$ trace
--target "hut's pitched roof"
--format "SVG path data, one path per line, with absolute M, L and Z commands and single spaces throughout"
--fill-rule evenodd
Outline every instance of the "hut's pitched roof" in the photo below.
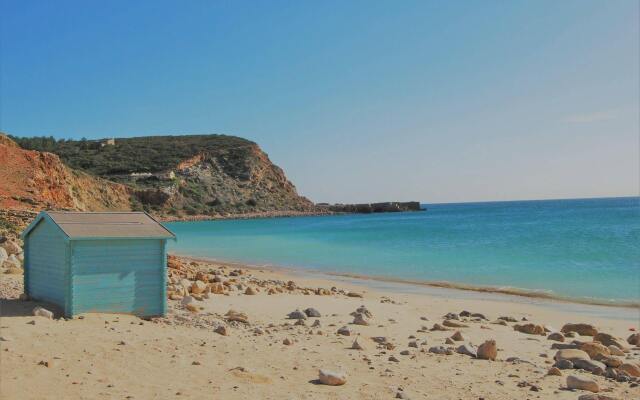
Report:
M 77 212 L 49 211 L 41 213 L 36 219 L 23 233 L 23 238 L 34 228 L 41 219 L 47 217 L 63 231 L 69 239 L 75 240 L 84 239 L 112 239 L 123 238 L 166 239 L 176 238 L 174 234 L 146 213 L 142 212 Z

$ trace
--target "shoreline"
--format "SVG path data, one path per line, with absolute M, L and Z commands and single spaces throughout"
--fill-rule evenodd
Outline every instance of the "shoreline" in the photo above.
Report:
M 534 290 L 506 287 L 472 285 L 446 281 L 429 281 L 413 280 L 381 276 L 322 271 L 300 267 L 288 267 L 269 264 L 253 264 L 236 261 L 223 260 L 210 257 L 196 256 L 174 252 L 169 253 L 186 260 L 214 263 L 232 267 L 266 271 L 296 275 L 304 277 L 313 277 L 333 281 L 346 280 L 351 283 L 377 290 L 381 289 L 381 284 L 394 284 L 393 291 L 413 292 L 417 289 L 434 289 L 434 291 L 424 294 L 445 297 L 445 292 L 470 293 L 485 296 L 489 300 L 506 301 L 510 299 L 534 300 L 553 305 L 562 304 L 571 306 L 602 307 L 609 309 L 615 309 L 640 312 L 640 302 L 618 302 L 614 303 L 596 299 L 583 299 L 559 296 Z M 435 290 L 444 291 L 438 294 Z M 408 290 L 411 286 L 415 290 Z

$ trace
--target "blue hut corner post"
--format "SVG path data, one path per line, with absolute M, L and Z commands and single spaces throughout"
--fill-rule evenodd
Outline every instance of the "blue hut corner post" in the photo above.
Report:
M 69 318 L 73 318 L 73 279 L 72 281 L 73 274 L 72 270 L 73 266 L 71 261 L 73 249 L 73 243 L 67 239 L 65 242 L 65 262 L 66 266 L 65 271 L 65 279 L 66 287 L 65 304 L 64 311 L 65 317 Z
M 23 268 L 24 272 L 23 279 L 23 290 L 28 299 L 30 295 L 29 292 L 29 249 L 27 237 L 23 237 L 23 253 L 24 257 L 23 262 Z
M 162 290 L 161 288 L 162 294 L 162 316 L 166 316 L 167 312 L 167 278 L 168 272 L 167 257 L 167 253 L 166 249 L 167 245 L 167 240 L 163 240 L 162 243 Z

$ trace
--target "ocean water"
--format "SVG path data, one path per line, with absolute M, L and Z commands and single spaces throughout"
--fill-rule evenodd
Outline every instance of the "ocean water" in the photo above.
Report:
M 177 234 L 178 240 L 170 245 L 170 250 L 179 254 L 255 264 L 265 264 L 333 273 L 341 273 L 422 282 L 444 281 L 456 284 L 496 288 L 511 288 L 576 300 L 618 304 L 640 302 L 640 197 L 598 199 L 495 202 L 448 204 L 426 204 L 427 211 L 420 212 L 240 220 L 229 220 L 168 223 L 168 227 Z

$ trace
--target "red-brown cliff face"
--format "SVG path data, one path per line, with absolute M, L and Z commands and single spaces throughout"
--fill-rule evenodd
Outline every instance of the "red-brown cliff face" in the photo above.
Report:
M 12 209 L 16 210 L 33 209 L 65 209 L 87 211 L 112 210 L 131 210 L 130 190 L 127 186 L 115 183 L 80 172 L 71 169 L 63 164 L 57 155 L 45 152 L 23 150 L 14 142 L 4 135 L 0 133 L 0 209 Z

